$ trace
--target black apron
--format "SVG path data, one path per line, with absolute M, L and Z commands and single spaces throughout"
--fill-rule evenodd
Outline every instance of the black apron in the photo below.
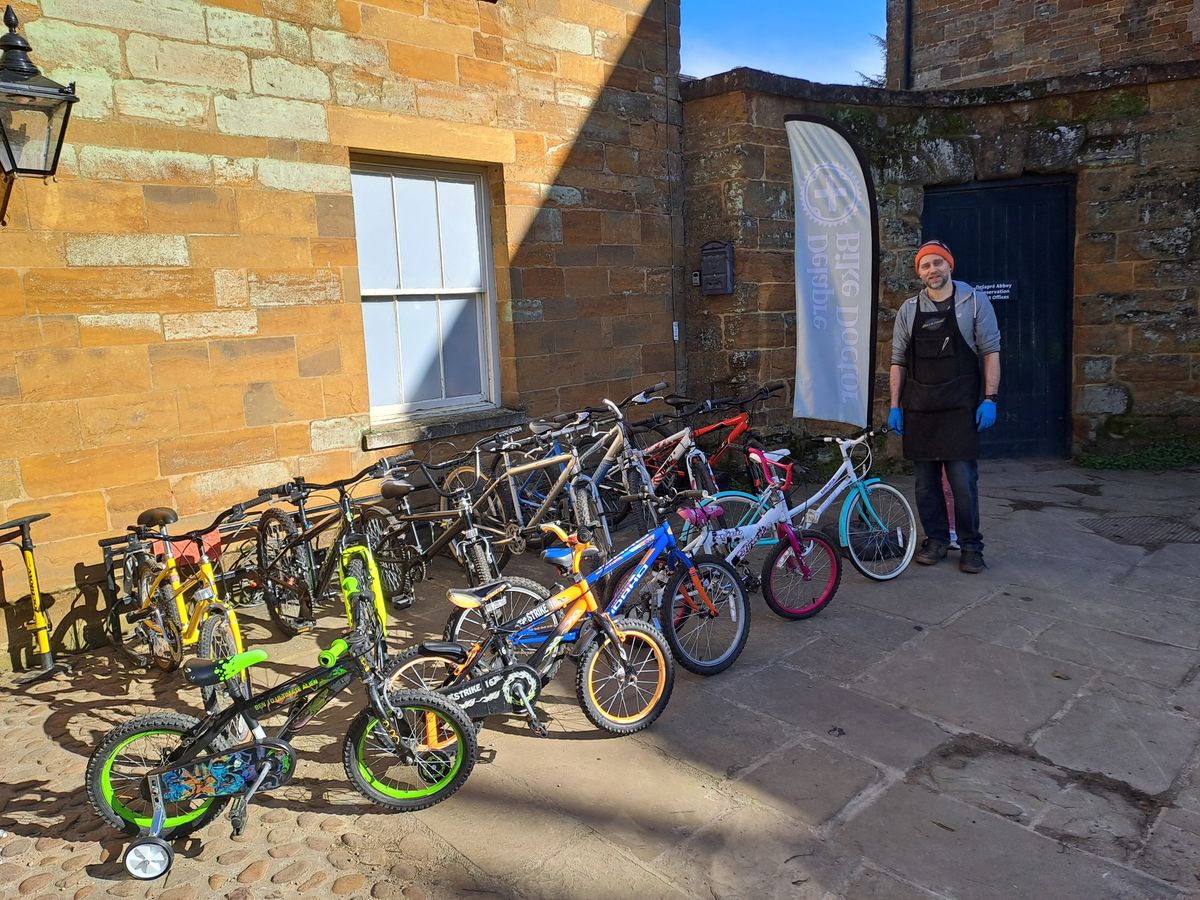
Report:
M 979 359 L 959 330 L 953 296 L 947 311 L 923 312 L 918 299 L 907 355 L 907 373 L 902 395 L 904 419 L 903 450 L 906 459 L 917 461 L 946 460 L 973 460 L 978 458 L 980 443 L 975 417 L 981 386 Z

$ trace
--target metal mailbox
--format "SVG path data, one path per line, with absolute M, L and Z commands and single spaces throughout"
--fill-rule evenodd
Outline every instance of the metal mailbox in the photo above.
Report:
M 702 293 L 706 295 L 729 294 L 733 292 L 733 243 L 728 241 L 710 241 L 701 247 L 701 281 Z

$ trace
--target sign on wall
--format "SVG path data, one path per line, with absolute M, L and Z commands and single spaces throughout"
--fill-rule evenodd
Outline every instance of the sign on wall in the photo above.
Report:
M 794 182 L 796 231 L 795 257 L 797 332 L 796 375 L 793 415 L 868 426 L 872 402 L 878 278 L 878 226 L 873 185 L 862 155 L 836 123 L 810 116 L 788 116 L 784 119 L 790 147 Z

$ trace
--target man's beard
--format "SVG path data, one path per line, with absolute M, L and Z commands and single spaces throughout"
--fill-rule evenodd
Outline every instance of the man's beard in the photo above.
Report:
M 949 275 L 944 275 L 936 274 L 925 277 L 925 284 L 928 289 L 939 290 L 945 287 L 949 280 Z

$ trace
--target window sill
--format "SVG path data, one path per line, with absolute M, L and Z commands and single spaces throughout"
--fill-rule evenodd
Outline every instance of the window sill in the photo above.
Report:
M 364 450 L 376 450 L 411 444 L 422 441 L 441 439 L 474 432 L 493 431 L 524 424 L 530 420 L 524 412 L 503 408 L 491 408 L 486 410 L 432 411 L 425 414 L 412 414 L 400 420 L 373 426 L 363 435 L 362 444 Z

